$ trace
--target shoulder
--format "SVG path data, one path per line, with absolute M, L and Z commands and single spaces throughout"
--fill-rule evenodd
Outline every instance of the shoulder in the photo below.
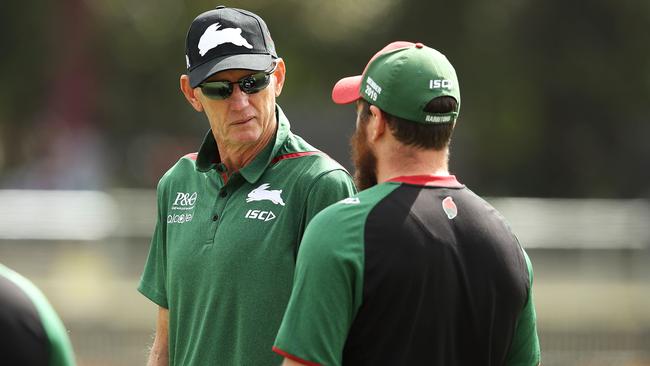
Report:
M 186 180 L 190 176 L 197 176 L 203 174 L 196 170 L 196 165 L 197 153 L 189 153 L 182 156 L 163 174 L 158 183 L 158 190 L 162 191 L 171 184 L 176 181 Z
M 365 190 L 357 194 L 339 201 L 326 208 L 316 215 L 308 228 L 314 230 L 330 230 L 335 227 L 337 232 L 341 232 L 343 228 L 348 229 L 362 230 L 368 215 L 376 205 L 388 196 L 399 185 L 388 183 L 384 183 Z
M 378 203 L 393 189 L 396 185 L 380 185 L 364 191 L 356 195 L 339 201 L 317 213 L 307 226 L 298 253 L 298 260 L 301 265 L 324 265 L 328 267 L 333 264 L 351 261 L 355 263 L 363 256 L 365 244 L 364 239 L 366 224 L 369 214 Z
M 0 264 L 0 318 L 0 325 L 5 333 L 12 333 L 13 348 L 4 350 L 10 353 L 4 356 L 21 364 L 45 364 L 49 358 L 49 364 L 74 365 L 74 354 L 65 327 L 44 294 L 27 278 Z M 28 328 L 20 325 L 31 324 Z M 9 323 L 5 322 L 9 316 Z M 6 294 L 7 290 L 13 293 Z M 29 353 L 24 352 L 27 349 Z
M 507 219 L 491 204 L 483 198 L 468 188 L 465 188 L 462 192 L 464 201 L 460 201 L 464 204 L 472 208 L 475 213 L 474 217 L 482 223 L 495 225 L 503 230 L 517 240 L 513 231 Z
M 347 171 L 342 165 L 322 151 L 310 144 L 301 137 L 290 132 L 289 135 L 272 162 L 277 164 L 284 161 L 288 161 L 292 160 L 293 163 L 304 164 L 311 167 L 316 171 L 340 170 Z
M 289 133 L 288 137 L 279 150 L 271 161 L 270 166 L 271 172 L 274 172 L 293 177 L 299 184 L 309 188 L 313 187 L 315 184 L 327 186 L 345 184 L 343 185 L 353 187 L 353 180 L 349 172 L 339 163 L 325 153 L 308 143 L 299 136 Z
M 11 318 L 18 318 L 18 314 L 23 314 L 32 312 L 35 308 L 31 296 L 34 292 L 33 285 L 28 280 L 17 273 L 0 264 L 0 305 L 3 311 L 0 311 L 0 323 L 6 325 L 4 322 Z
M 14 296 L 13 299 L 23 299 L 22 305 L 19 311 L 27 311 L 31 307 L 36 310 L 37 315 L 36 315 L 43 324 L 45 331 L 49 333 L 49 322 L 61 322 L 46 297 L 41 290 L 28 279 L 8 268 L 0 265 L 0 278 L 12 284 L 19 291 L 22 296 Z M 24 307 L 26 301 L 27 301 L 29 305 L 28 309 Z M 3 304 L 3 306 L 8 306 L 8 304 Z M 1 287 L 6 288 L 6 286 Z
M 23 294 L 33 302 L 35 302 L 34 299 L 40 298 L 44 296 L 36 286 L 29 280 L 18 273 L 4 266 L 0 265 L 0 278 L 9 283 L 10 283 Z

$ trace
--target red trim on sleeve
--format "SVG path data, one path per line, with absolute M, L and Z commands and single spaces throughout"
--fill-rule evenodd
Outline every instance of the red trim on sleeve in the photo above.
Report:
M 275 164 L 280 161 L 283 160 L 288 159 L 297 158 L 305 156 L 312 155 L 320 153 L 320 151 L 309 151 L 305 152 L 301 152 L 291 153 L 279 156 L 276 157 L 272 159 L 271 164 Z
M 320 364 L 302 359 L 296 356 L 290 354 L 282 350 L 275 346 L 273 346 L 272 350 L 280 355 L 284 357 L 303 364 L 309 366 L 321 366 Z
M 199 153 L 195 152 L 193 153 L 189 153 L 183 156 L 183 158 L 188 158 L 195 161 L 197 160 L 198 154 Z
M 465 187 L 461 183 L 457 181 L 454 175 L 443 176 L 429 175 L 415 175 L 413 176 L 401 176 L 390 179 L 388 182 L 395 182 L 426 186 L 430 186 L 450 188 L 461 188 Z

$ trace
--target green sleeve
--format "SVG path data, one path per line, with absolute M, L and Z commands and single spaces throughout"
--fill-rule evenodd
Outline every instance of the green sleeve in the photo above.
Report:
M 315 215 L 332 204 L 356 194 L 356 188 L 351 177 L 346 170 L 338 169 L 325 173 L 316 179 L 310 188 L 306 202 L 305 211 L 305 221 L 302 226 L 305 228 Z
M 348 332 L 362 300 L 363 276 L 363 256 L 362 231 L 357 229 L 350 222 L 358 221 L 337 209 L 338 204 L 326 209 L 315 217 L 308 227 L 298 253 L 292 294 L 274 345 L 274 350 L 285 357 L 325 365 L 340 365 L 343 351 Z
M 49 366 L 75 366 L 75 361 L 73 349 L 65 327 L 58 315 L 43 293 L 29 280 L 21 275 L 5 267 L 0 265 L 2 271 L 8 278 L 19 286 L 27 295 L 37 309 L 41 322 L 50 344 L 50 359 Z
M 166 223 L 160 198 L 162 191 L 161 185 L 158 186 L 158 216 L 156 225 L 150 246 L 149 254 L 138 287 L 138 291 L 158 305 L 164 308 L 168 308 L 168 304 L 166 286 L 166 269 L 167 265 L 166 244 Z
M 541 360 L 541 354 L 536 324 L 536 315 L 533 298 L 533 271 L 531 262 L 526 252 L 522 249 L 528 269 L 530 286 L 527 301 L 521 313 L 518 318 L 515 334 L 508 356 L 507 366 L 536 366 L 540 364 Z

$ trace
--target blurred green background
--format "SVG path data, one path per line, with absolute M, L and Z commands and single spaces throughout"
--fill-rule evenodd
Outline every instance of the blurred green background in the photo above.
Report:
M 650 122 L 650 1 L 629 0 L 559 1 L 443 1 L 405 0 L 258 1 L 222 2 L 256 12 L 267 21 L 279 54 L 287 63 L 287 82 L 279 101 L 296 132 L 351 169 L 347 142 L 354 126 L 354 108 L 334 105 L 330 99 L 331 87 L 340 77 L 359 74 L 375 52 L 393 40 L 420 41 L 445 53 L 456 68 L 461 86 L 462 110 L 452 145 L 450 169 L 460 180 L 501 209 L 527 247 L 536 268 L 537 301 L 545 365 L 650 365 Z M 184 38 L 192 18 L 220 3 L 198 0 L 57 0 L 0 3 L 0 204 L 0 261 L 31 278 L 47 293 L 68 326 L 81 365 L 143 365 L 155 321 L 155 307 L 134 290 L 145 260 L 155 212 L 155 186 L 160 176 L 183 154 L 196 151 L 208 127 L 204 116 L 193 111 L 179 92 L 179 75 L 185 71 Z

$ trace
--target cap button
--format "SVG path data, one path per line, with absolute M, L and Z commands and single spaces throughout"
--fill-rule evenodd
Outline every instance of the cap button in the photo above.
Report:
M 227 7 L 223 5 L 220 5 L 215 8 L 216 9 L 221 9 Z
M 418 48 L 422 48 L 425 46 L 421 43 L 419 42 L 415 44 L 415 47 Z

